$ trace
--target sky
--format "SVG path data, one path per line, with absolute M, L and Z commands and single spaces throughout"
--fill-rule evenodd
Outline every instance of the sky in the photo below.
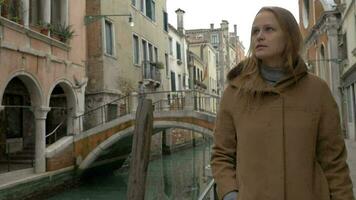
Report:
M 299 21 L 299 15 L 298 0 L 167 0 L 167 8 L 169 23 L 175 27 L 177 27 L 177 19 L 175 11 L 179 8 L 185 11 L 184 20 L 184 25 L 185 29 L 206 29 L 210 28 L 210 24 L 213 23 L 215 28 L 219 28 L 222 20 L 227 20 L 229 23 L 229 32 L 233 32 L 233 25 L 237 24 L 237 33 L 245 48 L 246 53 L 249 47 L 250 31 L 254 18 L 259 9 L 264 6 L 279 6 L 287 9 L 292 12 L 298 23 Z

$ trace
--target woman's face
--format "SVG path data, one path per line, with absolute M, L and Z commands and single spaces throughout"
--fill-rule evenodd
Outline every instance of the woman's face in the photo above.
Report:
M 253 51 L 256 57 L 262 61 L 262 63 L 271 67 L 280 67 L 283 65 L 283 61 L 282 54 L 285 48 L 286 43 L 283 32 L 277 20 L 272 12 L 266 11 L 261 11 L 255 18 L 252 27 L 251 35 Z

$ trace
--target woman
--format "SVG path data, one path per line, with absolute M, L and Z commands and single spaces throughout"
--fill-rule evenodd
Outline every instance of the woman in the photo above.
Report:
M 340 127 L 339 114 L 338 108 L 326 83 L 314 75 L 307 73 L 306 65 L 300 57 L 299 52 L 301 48 L 302 38 L 296 21 L 290 12 L 280 7 L 264 7 L 259 11 L 254 20 L 251 33 L 250 56 L 231 71 L 228 75 L 229 84 L 224 92 L 217 117 L 212 158 L 211 164 L 214 178 L 216 182 L 219 199 L 231 200 L 354 200 L 348 166 L 346 162 L 346 150 Z

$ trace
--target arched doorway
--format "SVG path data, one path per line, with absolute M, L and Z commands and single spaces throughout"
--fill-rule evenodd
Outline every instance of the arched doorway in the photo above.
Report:
M 75 112 L 74 107 L 75 109 L 75 97 L 74 92 L 70 85 L 65 82 L 61 82 L 56 84 L 52 91 L 50 96 L 49 103 L 50 110 L 47 115 L 46 122 L 46 144 L 48 145 L 52 144 L 57 141 L 61 138 L 69 134 L 73 133 L 73 117 Z
M 51 96 L 49 106 L 52 109 L 48 112 L 46 120 L 46 144 L 48 145 L 53 143 L 67 134 L 67 102 L 65 94 L 63 88 L 59 85 L 57 85 L 53 90 Z
M 25 83 L 19 78 L 15 76 L 6 86 L 2 99 L 2 103 L 3 109 L 0 113 L 0 172 L 4 172 L 33 167 L 35 154 L 35 137 L 36 133 L 35 128 L 35 120 L 32 109 L 31 94 L 27 88 Z

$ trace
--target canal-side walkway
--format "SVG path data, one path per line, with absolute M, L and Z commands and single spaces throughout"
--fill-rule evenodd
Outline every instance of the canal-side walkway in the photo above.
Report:
M 345 141 L 348 153 L 348 163 L 350 170 L 352 180 L 353 184 L 354 197 L 355 196 L 356 198 L 356 141 L 346 140 Z

